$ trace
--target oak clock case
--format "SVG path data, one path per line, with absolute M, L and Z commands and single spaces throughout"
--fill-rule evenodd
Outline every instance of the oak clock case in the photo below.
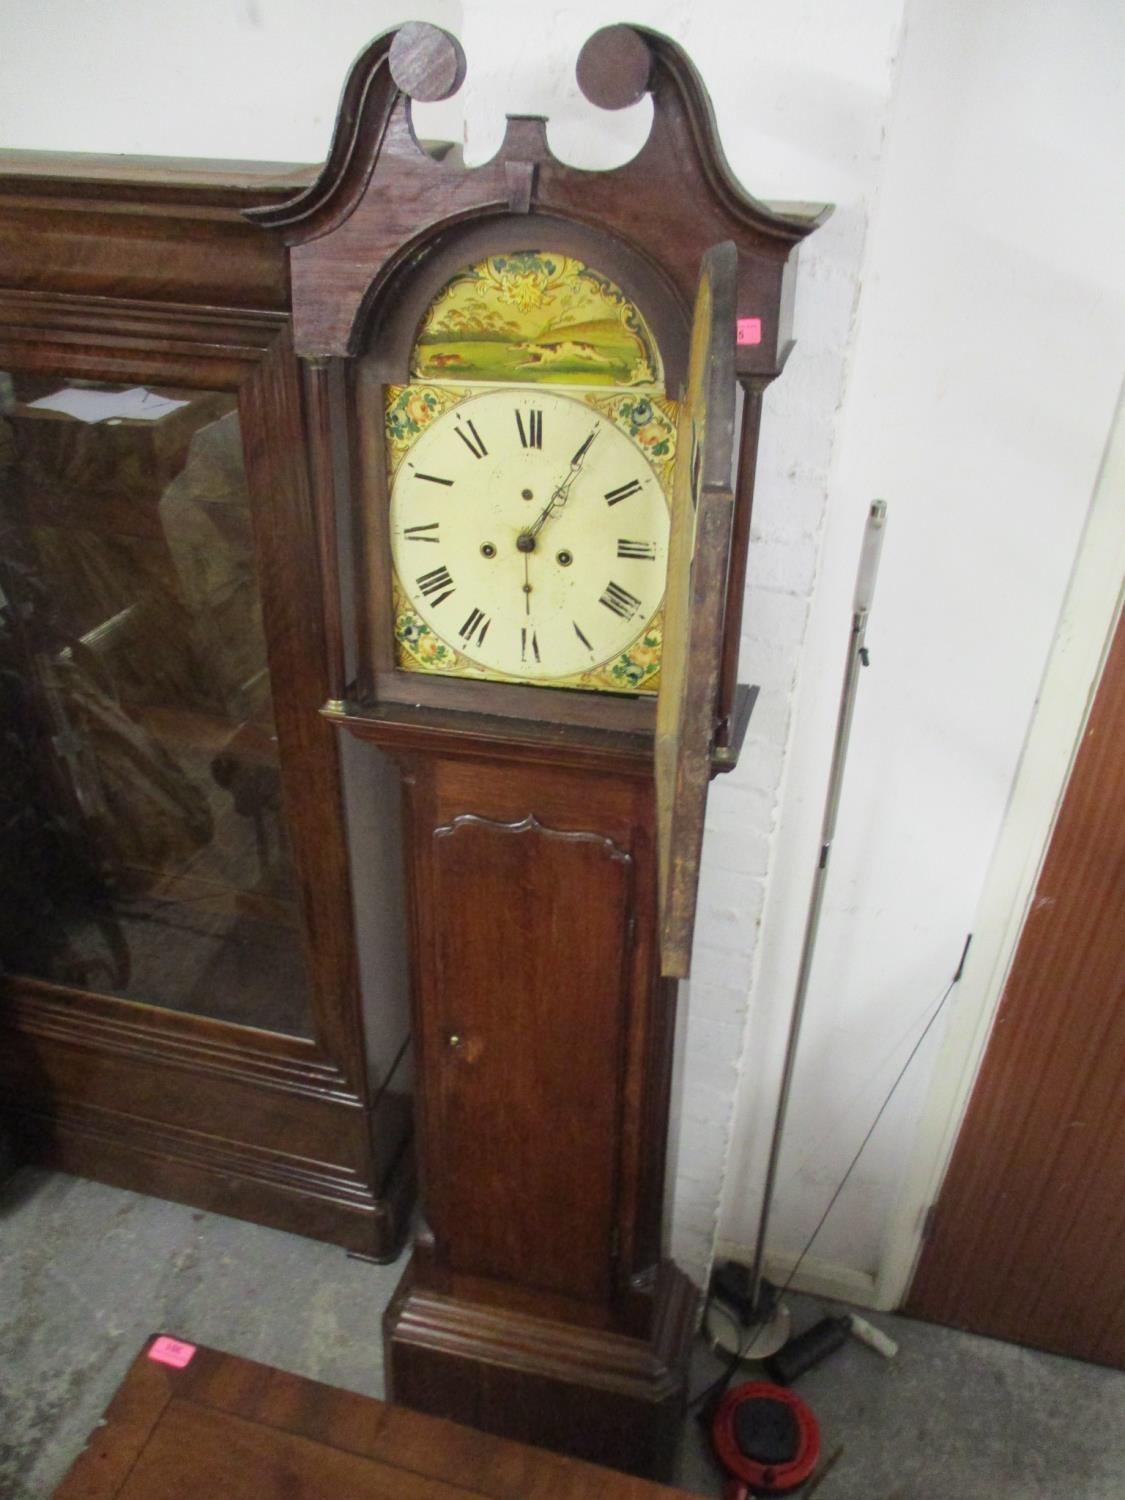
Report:
M 376 40 L 357 61 L 345 87 L 327 165 L 307 191 L 251 217 L 286 238 L 319 538 L 330 692 L 323 716 L 360 749 L 373 779 L 389 761 L 401 780 L 404 889 L 410 944 L 416 1135 L 423 1215 L 410 1264 L 384 1320 L 385 1366 L 393 1400 L 647 1474 L 668 1472 L 682 1403 L 696 1292 L 662 1251 L 662 1212 L 677 979 L 688 972 L 707 782 L 735 762 L 752 695 L 736 683 L 736 666 L 761 394 L 788 354 L 793 251 L 819 214 L 768 210 L 741 192 L 721 157 L 702 84 L 679 47 L 649 31 L 614 26 L 590 39 L 578 60 L 579 81 L 592 104 L 616 109 L 652 92 L 653 131 L 636 159 L 609 173 L 578 172 L 552 158 L 541 120 L 514 117 L 497 158 L 474 170 L 417 142 L 410 101 L 446 97 L 460 86 L 465 64 L 455 40 L 429 25 L 409 25 Z

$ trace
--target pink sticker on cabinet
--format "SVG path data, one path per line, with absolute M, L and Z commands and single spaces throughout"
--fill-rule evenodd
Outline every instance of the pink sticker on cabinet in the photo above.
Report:
M 189 1364 L 196 1351 L 195 1345 L 166 1336 L 161 1336 L 155 1339 L 148 1352 L 148 1358 L 181 1370 Z

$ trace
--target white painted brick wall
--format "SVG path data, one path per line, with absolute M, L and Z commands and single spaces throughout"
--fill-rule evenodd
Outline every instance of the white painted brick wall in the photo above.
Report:
M 682 988 L 681 1003 L 688 1008 L 682 1069 L 681 1127 L 673 1169 L 672 1254 L 700 1285 L 708 1276 L 729 1149 L 738 1074 L 754 1066 L 749 1003 L 810 599 L 816 583 L 819 550 L 829 489 L 836 416 L 842 404 L 867 225 L 877 185 L 884 120 L 890 97 L 901 12 L 900 0 L 870 8 L 867 26 L 845 41 L 828 21 L 819 46 L 804 35 L 804 66 L 838 80 L 848 75 L 861 47 L 872 84 L 857 135 L 835 136 L 828 115 L 816 144 L 817 168 L 805 180 L 763 184 L 721 117 L 727 151 L 750 191 L 836 200 L 836 214 L 802 247 L 796 311 L 798 343 L 781 378 L 769 389 L 764 406 L 739 675 L 761 689 L 738 770 L 714 782 L 708 809 L 692 980 Z M 730 14 L 730 25 L 751 47 L 762 12 L 750 7 Z M 784 27 L 784 16 L 770 15 L 774 25 Z
M 753 1245 L 765 1152 L 812 871 L 864 511 L 875 495 L 887 498 L 890 516 L 871 623 L 872 673 L 863 673 L 771 1220 L 772 1249 L 795 1256 L 814 1227 L 981 915 L 977 908 L 1120 383 L 1123 323 L 1120 195 L 1106 194 L 1120 132 L 1120 72 L 1125 10 L 1094 3 L 1063 8 L 1050 0 L 908 0 L 891 110 L 876 79 L 865 112 L 869 128 L 885 117 L 887 139 L 855 138 L 853 183 L 834 192 L 842 212 L 807 244 L 796 304 L 801 371 L 790 370 L 774 388 L 758 527 L 767 542 L 801 533 L 778 525 L 783 471 L 826 471 L 833 496 L 799 674 L 799 700 L 772 863 L 722 1210 L 722 1240 L 734 1250 Z M 811 1253 L 854 1293 L 870 1273 L 883 1273 L 917 1121 L 923 1115 L 940 1023 L 911 1067 Z M 826 462 L 802 391 L 828 395 L 841 348 L 850 368 L 832 454 Z M 1042 211 L 1060 182 L 1083 209 L 1083 233 L 1075 238 Z M 853 337 L 849 308 L 862 253 L 862 308 Z M 897 1296 L 909 1243 L 894 1251 Z M 930 1123 L 930 1151 L 947 1127 Z

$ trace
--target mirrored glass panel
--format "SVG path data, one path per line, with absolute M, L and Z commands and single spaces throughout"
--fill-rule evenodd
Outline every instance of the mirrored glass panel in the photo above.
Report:
M 236 400 L 226 394 L 0 374 L 0 963 L 7 972 L 290 1034 L 310 1034 L 310 1014 L 291 860 L 282 813 L 278 755 Z

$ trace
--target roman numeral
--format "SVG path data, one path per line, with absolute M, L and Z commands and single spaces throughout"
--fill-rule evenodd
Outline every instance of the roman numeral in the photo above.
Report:
M 403 534 L 405 539 L 421 542 L 437 543 L 439 539 L 436 534 L 432 535 L 427 533 L 436 533 L 439 527 L 439 523 L 435 522 L 405 528 Z
M 604 497 L 608 504 L 612 506 L 626 499 L 639 492 L 641 488 L 640 482 L 633 480 L 606 493 Z
M 532 410 L 527 414 L 528 418 L 526 429 L 520 409 L 516 409 L 515 414 L 521 445 L 525 448 L 542 449 L 542 412 L 538 410 Z
M 593 654 L 593 647 L 577 623 L 572 621 L 575 633 L 577 637 L 587 649 Z
M 521 631 L 521 661 L 527 662 L 527 654 L 529 646 L 533 654 L 534 662 L 539 663 L 541 659 L 535 631 L 522 626 Z
M 624 619 L 628 619 L 640 606 L 641 600 L 633 595 L 616 583 L 611 581 L 599 601 L 609 610 Z
M 474 608 L 460 629 L 459 634 L 467 642 L 475 636 L 477 646 L 483 645 L 486 636 L 491 622 L 480 609 Z
M 464 427 L 458 426 L 454 429 L 476 459 L 484 457 L 488 451 L 475 426 L 471 419 L 466 419 Z M 462 420 L 458 415 L 458 423 Z
M 415 471 L 414 478 L 435 484 L 448 487 L 454 484 L 454 480 Z
M 441 565 L 418 577 L 417 586 L 434 607 L 442 602 L 455 591 L 455 586 L 447 568 Z
M 645 560 L 656 560 L 656 544 L 652 542 L 641 542 L 622 539 L 618 539 L 617 554 L 618 558 Z

